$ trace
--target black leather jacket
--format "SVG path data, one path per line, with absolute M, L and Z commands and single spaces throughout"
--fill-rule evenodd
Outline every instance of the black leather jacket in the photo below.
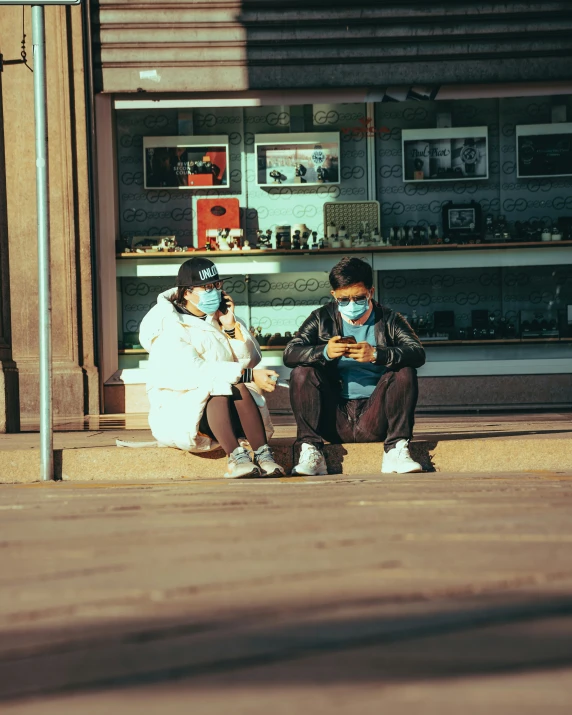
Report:
M 336 303 L 333 301 L 312 312 L 300 328 L 299 334 L 288 343 L 285 349 L 283 358 L 285 366 L 293 368 L 299 365 L 308 366 L 320 366 L 330 369 L 337 369 L 337 359 L 327 361 L 323 354 L 325 346 L 332 336 L 342 335 L 342 319 Z M 375 319 L 375 330 L 377 353 L 377 364 L 386 366 L 390 369 L 398 369 L 402 367 L 421 367 L 425 362 L 425 352 L 418 338 L 403 316 L 373 300 Z

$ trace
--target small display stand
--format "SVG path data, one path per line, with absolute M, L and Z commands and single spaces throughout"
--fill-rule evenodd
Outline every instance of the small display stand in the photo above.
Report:
M 196 203 L 197 209 L 197 248 L 205 248 L 208 242 L 207 233 L 207 229 L 236 229 L 240 228 L 240 207 L 238 198 L 199 198 Z
M 324 226 L 335 225 L 339 227 L 344 225 L 349 235 L 356 234 L 362 229 L 366 221 L 371 229 L 380 228 L 380 203 L 377 201 L 356 201 L 354 202 L 326 202 L 324 205 Z

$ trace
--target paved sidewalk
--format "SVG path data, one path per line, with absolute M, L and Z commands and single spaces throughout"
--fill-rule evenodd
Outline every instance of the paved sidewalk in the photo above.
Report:
M 223 480 L 168 483 L 65 483 L 6 486 L 0 489 L 2 536 L 0 555 L 0 710 L 7 715 L 99 715 L 104 712 L 144 715 L 189 712 L 199 715 L 239 714 L 390 715 L 507 715 L 568 714 L 572 697 L 572 474 L 413 475 L 402 477 L 327 478 L 231 482 Z
M 425 439 L 448 439 L 493 437 L 497 438 L 554 436 L 563 437 L 572 437 L 572 412 L 566 413 L 517 413 L 480 415 L 476 414 L 442 415 L 421 415 L 416 418 L 415 437 Z M 106 415 L 64 420 L 56 420 L 54 444 L 56 449 L 100 446 L 113 446 L 117 438 L 134 440 L 153 440 L 148 427 L 146 414 Z M 0 450 L 39 448 L 39 436 L 36 425 L 27 425 L 35 430 L 13 435 L 0 434 Z M 296 438 L 295 422 L 291 413 L 271 415 L 276 429 L 275 437 L 282 439 Z
M 522 471 L 557 471 L 572 468 L 572 415 L 568 413 L 555 414 L 419 416 L 412 446 L 413 456 L 429 471 L 453 472 Z M 153 440 L 144 415 L 112 416 L 82 418 L 85 429 L 70 431 L 70 421 L 58 423 L 54 439 L 56 476 L 63 479 L 89 479 L 102 480 L 180 478 L 217 478 L 226 471 L 223 452 L 191 454 L 172 449 L 120 449 L 115 446 L 117 440 L 140 442 Z M 28 482 L 37 481 L 39 473 L 39 437 L 37 433 L 28 432 L 15 435 L 0 435 L 0 483 Z M 326 457 L 330 474 L 358 475 L 380 470 L 382 445 L 345 444 L 326 446 Z M 296 458 L 293 448 L 295 432 L 292 415 L 274 415 L 276 431 L 272 444 L 279 462 L 289 471 Z

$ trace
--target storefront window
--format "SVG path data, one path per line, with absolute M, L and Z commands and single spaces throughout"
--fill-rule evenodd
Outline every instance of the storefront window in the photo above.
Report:
M 572 337 L 572 267 L 541 266 L 533 267 L 390 271 L 384 272 L 379 276 L 379 290 L 382 301 L 406 316 L 424 343 L 459 342 L 464 343 L 498 341 L 555 341 Z
M 121 110 L 116 112 L 119 194 L 118 290 L 120 367 L 138 367 L 145 358 L 138 343 L 139 323 L 161 292 L 171 286 L 178 266 L 198 248 L 217 247 L 217 237 L 207 238 L 199 219 L 201 198 L 237 201 L 237 226 L 227 226 L 222 212 L 219 229 L 237 229 L 241 236 L 218 245 L 236 250 L 211 254 L 212 259 L 234 267 L 227 288 L 236 300 L 239 313 L 277 363 L 280 350 L 312 310 L 329 300 L 328 271 L 343 254 L 358 255 L 373 264 L 379 299 L 407 316 L 433 355 L 462 361 L 481 344 L 489 360 L 502 348 L 504 358 L 546 355 L 551 358 L 568 355 L 572 332 L 572 182 L 571 125 L 563 121 L 557 134 L 551 127 L 553 105 L 564 105 L 572 118 L 572 99 L 543 97 L 440 102 L 434 101 L 379 103 L 373 107 L 361 104 L 295 105 L 183 110 Z M 196 137 L 197 146 L 217 146 L 224 155 L 224 186 L 144 189 L 144 144 L 157 148 L 157 137 Z M 348 225 L 325 223 L 325 206 L 343 209 Z M 212 163 L 212 157 L 201 158 L 201 171 Z M 229 148 L 220 149 L 216 136 Z

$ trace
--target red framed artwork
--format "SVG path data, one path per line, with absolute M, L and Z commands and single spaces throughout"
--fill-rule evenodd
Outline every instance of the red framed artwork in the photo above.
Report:
M 213 136 L 191 137 L 177 136 L 175 137 L 143 137 L 144 161 L 144 188 L 148 190 L 157 189 L 169 189 L 173 190 L 211 187 L 218 188 L 229 188 L 228 153 L 228 136 Z

